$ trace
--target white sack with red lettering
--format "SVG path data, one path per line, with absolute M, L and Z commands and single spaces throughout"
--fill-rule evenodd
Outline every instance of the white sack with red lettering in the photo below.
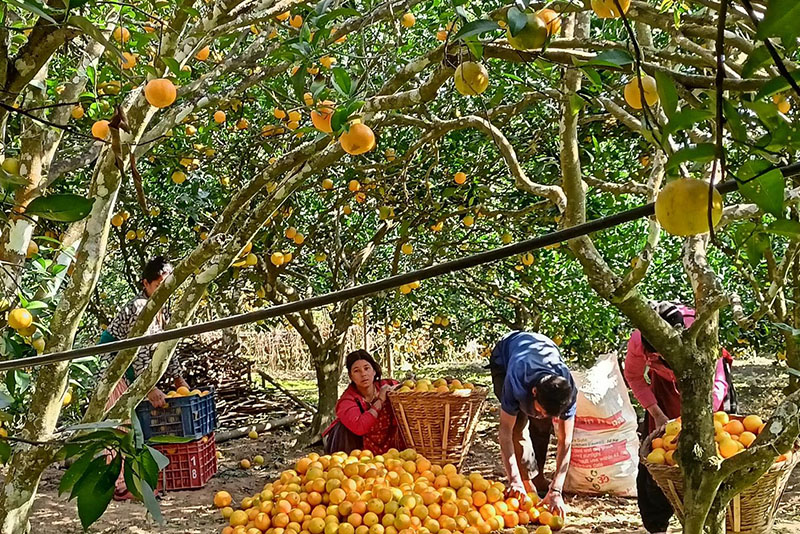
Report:
M 578 389 L 577 408 L 570 466 L 564 488 L 566 492 L 589 494 L 609 494 L 636 497 L 636 481 L 638 466 L 638 455 L 637 416 L 632 406 L 615 354 L 608 354 L 600 357 L 594 366 L 586 371 L 572 371 Z

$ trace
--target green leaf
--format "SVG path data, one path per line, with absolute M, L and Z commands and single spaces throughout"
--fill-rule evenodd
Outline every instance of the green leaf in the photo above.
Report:
M 790 332 L 794 337 L 800 336 L 800 329 L 796 329 L 785 323 L 775 322 L 770 323 L 780 330 Z
M 197 438 L 189 437 L 182 437 L 176 436 L 162 435 L 160 436 L 152 436 L 148 441 L 149 444 L 181 444 L 190 442 L 195 440 Z
M 714 117 L 714 112 L 709 110 L 700 110 L 689 108 L 680 111 L 672 115 L 669 122 L 664 129 L 664 135 L 669 135 L 689 128 L 693 125 L 699 122 L 710 119 Z
M 773 222 L 767 227 L 767 231 L 774 234 L 779 235 L 793 239 L 800 239 L 800 222 L 789 219 L 780 219 Z
M 580 95 L 576 94 L 572 94 L 569 98 L 569 104 L 571 113 L 573 116 L 578 114 L 585 104 L 585 100 Z
M 340 8 L 332 11 L 318 18 L 316 22 L 318 27 L 322 27 L 326 26 L 328 22 L 337 18 L 344 17 L 358 17 L 362 13 L 355 9 L 351 8 Z
M 305 78 L 306 70 L 301 66 L 294 75 L 292 75 L 290 79 L 295 95 L 298 100 L 302 100 L 305 89 Z
M 691 161 L 698 163 L 704 163 L 713 160 L 715 153 L 715 145 L 711 143 L 703 143 L 701 144 L 685 147 L 672 154 L 666 164 L 666 170 L 671 170 L 675 169 L 680 165 L 686 162 Z
M 87 487 L 93 489 L 95 485 L 102 475 L 106 472 L 107 466 L 105 454 L 92 459 L 92 460 L 84 471 L 84 472 L 73 485 L 69 499 L 71 500 Z
M 167 467 L 170 463 L 168 458 L 155 448 L 146 445 L 146 449 L 150 454 L 157 466 L 159 471 L 161 471 Z
M 9 443 L 6 439 L 0 439 L 0 464 L 6 464 L 11 454 L 11 447 Z
M 155 497 L 153 487 L 145 481 L 142 481 L 142 497 L 146 508 L 156 522 L 160 525 L 164 525 L 164 520 L 160 510 L 160 507 Z
M 9 173 L 4 169 L 0 166 L 0 184 L 5 188 L 27 185 L 28 181 L 27 178 L 21 177 L 21 176 Z
M 339 107 L 334 113 L 331 119 L 331 127 L 333 132 L 336 133 L 340 131 L 347 123 L 347 120 L 349 116 L 349 113 L 346 107 Z
M 63 431 L 68 432 L 73 432 L 85 430 L 114 429 L 115 429 L 121 425 L 121 421 L 117 420 L 107 420 L 98 422 L 77 424 L 69 426 Z
M 789 82 L 784 76 L 777 76 L 769 81 L 760 89 L 755 98 L 755 100 L 760 100 L 786 90 L 791 86 Z M 798 70 L 790 73 L 790 77 L 796 82 L 800 80 L 800 70 Z
M 468 38 L 464 41 L 466 41 L 467 46 L 471 53 L 474 57 L 476 61 L 480 61 L 483 57 L 484 51 L 484 46 L 478 41 L 474 38 Z
M 63 475 L 59 483 L 58 491 L 59 495 L 71 491 L 75 484 L 85 473 L 87 469 L 94 459 L 97 447 L 89 447 L 84 450 L 82 455 L 71 465 Z
M 733 138 L 738 141 L 742 142 L 747 140 L 747 131 L 742 121 L 738 110 L 734 107 L 732 103 L 725 98 L 723 101 L 723 114 L 727 122 L 728 129 L 729 129 Z
M 54 24 L 58 24 L 57 21 L 45 12 L 45 6 L 39 2 L 32 0 L 5 0 L 10 4 L 24 10 L 32 13 Z
M 516 36 L 524 29 L 527 24 L 527 15 L 521 11 L 516 7 L 511 7 L 507 12 L 506 17 L 507 15 L 508 28 L 511 36 Z
M 77 496 L 77 500 L 78 514 L 82 525 L 85 530 L 102 516 L 112 499 L 115 488 L 115 484 L 120 472 L 122 465 L 122 456 L 118 454 L 106 468 L 92 487 L 86 486 L 81 487 Z M 104 461 L 106 457 L 102 456 L 98 458 Z
M 500 29 L 500 26 L 493 20 L 480 19 L 472 21 L 462 26 L 456 34 L 450 39 L 454 42 L 472 36 L 478 36 L 484 33 Z
M 762 40 L 769 37 L 776 36 L 781 37 L 785 43 L 789 43 L 800 35 L 800 3 L 795 0 L 771 0 L 767 5 L 767 11 L 765 16 L 758 27 L 757 37 Z
M 142 479 L 147 482 L 154 488 L 157 484 L 157 480 L 161 469 L 159 466 L 159 462 L 164 456 L 153 448 L 145 444 L 145 448 L 139 456 L 139 462 L 142 467 L 141 471 Z M 158 461 L 153 455 L 152 451 L 156 451 L 159 455 Z
M 331 81 L 332 81 L 333 88 L 343 96 L 348 97 L 350 96 L 352 89 L 352 81 L 347 71 L 340 67 L 334 67 L 332 70 L 333 76 Z
M 588 79 L 591 81 L 594 86 L 598 87 L 602 87 L 602 79 L 599 73 L 594 69 L 585 66 L 582 70 Z
M 68 23 L 79 28 L 90 37 L 104 46 L 106 52 L 108 52 L 120 59 L 123 59 L 122 53 L 118 47 L 112 42 L 108 40 L 100 29 L 83 16 L 73 15 L 68 18 Z
M 749 78 L 753 76 L 757 70 L 758 70 L 770 60 L 771 56 L 765 46 L 760 46 L 747 55 L 748 57 L 743 66 L 742 71 L 742 78 Z
M 737 178 L 739 182 L 739 191 L 745 198 L 754 203 L 762 210 L 773 215 L 778 218 L 782 218 L 784 209 L 784 178 L 783 173 L 765 160 L 748 161 L 740 167 Z
M 136 414 L 135 408 L 131 408 L 130 420 L 131 422 L 132 430 L 130 433 L 133 437 L 133 442 L 134 446 L 137 450 L 141 449 L 144 445 L 144 436 L 142 427 L 138 417 Z
M 322 15 L 330 9 L 330 6 L 333 0 L 322 0 L 314 7 L 316 15 Z
M 616 68 L 620 68 L 634 63 L 633 57 L 626 51 L 614 49 L 601 52 L 592 59 L 586 62 L 579 63 L 584 66 L 588 65 L 601 66 Z
M 30 216 L 35 215 L 45 219 L 63 222 L 74 222 L 83 219 L 90 213 L 94 200 L 79 195 L 69 194 L 53 194 L 53 195 L 37 197 L 29 203 L 26 209 L 26 214 Z
M 662 107 L 670 121 L 677 112 L 679 97 L 672 78 L 660 71 L 656 71 L 654 77 L 657 84 L 657 90 Z
M 180 65 L 178 61 L 171 57 L 161 57 L 161 59 L 164 63 L 175 76 L 179 76 L 181 72 Z
M 135 458 L 129 458 L 124 462 L 123 469 L 123 477 L 127 488 L 135 498 L 142 500 L 142 494 L 141 490 L 142 486 L 141 482 L 142 482 L 141 478 L 135 470 L 139 465 Z

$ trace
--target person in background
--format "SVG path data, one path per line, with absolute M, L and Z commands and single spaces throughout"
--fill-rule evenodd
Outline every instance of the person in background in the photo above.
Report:
M 506 335 L 495 347 L 490 358 L 490 367 L 494 391 L 501 404 L 499 435 L 502 462 L 509 481 L 508 496 L 526 498 L 527 492 L 546 491 L 543 502 L 555 514 L 564 517 L 565 509 L 562 492 L 569 465 L 577 401 L 577 388 L 569 370 L 563 361 L 557 345 L 544 334 L 515 331 Z M 555 475 L 549 484 L 543 472 L 550 437 L 554 423 L 557 428 L 558 443 Z
M 167 276 L 172 273 L 173 268 L 165 258 L 158 256 L 147 262 L 142 273 L 142 291 L 126 304 L 115 317 L 109 326 L 101 335 L 100 344 L 107 343 L 127 338 L 133 325 L 151 296 Z M 110 395 L 105 408 L 109 410 L 124 393 L 133 382 L 151 363 L 156 344 L 139 347 L 135 358 L 123 377 L 119 381 Z M 159 384 L 163 387 L 168 387 L 170 380 L 176 389 L 182 387 L 189 389 L 187 382 L 183 379 L 178 355 L 173 355 L 164 377 Z M 169 312 L 164 305 L 144 335 L 150 335 L 163 331 L 169 319 Z M 123 470 L 116 481 L 113 498 L 118 501 L 130 500 L 133 496 L 127 489 Z M 159 408 L 166 406 L 166 397 L 161 388 L 155 387 L 148 393 L 147 398 L 154 407 Z M 101 359 L 101 364 L 105 369 L 118 353 L 107 353 Z M 114 456 L 113 450 L 106 455 L 109 464 Z
M 150 297 L 165 279 L 173 270 L 172 266 L 165 258 L 158 256 L 147 262 L 142 273 L 142 291 L 122 307 L 109 326 L 101 335 L 100 344 L 107 343 L 127 338 L 134 323 L 146 305 Z M 133 382 L 150 364 L 156 345 L 140 346 L 135 358 L 123 377 L 118 383 L 108 401 L 107 409 L 114 404 Z M 183 377 L 178 355 L 173 355 L 160 386 L 167 387 L 170 381 L 175 388 L 183 387 L 190 388 Z M 162 332 L 169 319 L 169 312 L 166 304 L 158 313 L 145 334 L 150 335 Z M 148 393 L 147 398 L 154 407 L 159 408 L 166 405 L 166 397 L 162 389 L 156 387 Z M 115 357 L 117 353 L 107 353 L 101 359 L 103 367 L 107 367 Z
M 398 381 L 381 378 L 381 368 L 372 356 L 365 350 L 361 349 L 347 355 L 345 364 L 351 382 L 341 396 L 336 405 L 336 419 L 323 433 L 323 443 L 327 454 L 342 451 L 349 453 L 356 449 L 370 450 L 375 455 L 382 454 L 393 448 L 398 449 L 404 448 L 398 425 L 387 399 L 388 392 L 398 385 Z
M 668 364 L 649 342 L 644 338 L 639 330 L 634 330 L 628 343 L 624 367 L 624 376 L 633 394 L 645 410 L 642 434 L 647 435 L 681 414 L 681 400 L 675 376 Z M 640 465 L 637 477 L 638 506 L 644 527 L 649 533 L 666 533 L 673 510 L 669 502 L 644 465 Z M 729 384 L 731 355 L 722 348 L 722 356 L 717 363 L 713 390 L 712 405 L 714 411 L 724 410 L 729 402 L 736 399 Z M 668 302 L 659 302 L 654 307 L 661 317 L 674 328 L 688 328 L 693 324 L 695 316 L 694 310 Z

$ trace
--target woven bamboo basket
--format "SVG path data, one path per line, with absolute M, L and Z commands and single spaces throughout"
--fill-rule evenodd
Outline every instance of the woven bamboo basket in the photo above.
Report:
M 726 516 L 726 530 L 728 534 L 766 534 L 771 532 L 777 507 L 788 482 L 791 473 L 800 458 L 800 443 L 795 445 L 794 452 L 789 459 L 773 464 L 761 478 L 752 485 L 734 497 L 728 505 Z M 651 450 L 651 443 L 657 437 L 663 435 L 664 426 L 651 433 L 644 441 L 640 449 L 640 458 L 671 504 L 678 518 L 683 522 L 683 478 L 680 467 L 648 463 L 645 458 Z M 732 419 L 744 419 L 738 416 L 731 416 Z
M 413 448 L 432 462 L 442 464 L 451 463 L 460 469 L 472 443 L 479 418 L 485 403 L 488 391 L 486 388 L 477 387 L 472 390 L 464 389 L 451 392 L 389 392 L 389 399 L 407 446 Z

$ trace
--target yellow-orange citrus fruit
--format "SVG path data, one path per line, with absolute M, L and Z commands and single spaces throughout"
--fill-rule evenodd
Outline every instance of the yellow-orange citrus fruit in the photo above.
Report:
M 460 94 L 467 96 L 471 96 L 483 93 L 488 88 L 489 80 L 488 72 L 484 66 L 480 63 L 471 61 L 467 61 L 462 63 L 457 67 L 453 77 L 456 89 Z
M 708 206 L 709 184 L 703 181 L 689 178 L 681 178 L 668 183 L 659 194 L 655 203 L 655 212 L 657 220 L 666 231 L 676 236 L 687 236 L 701 234 L 709 231 Z M 722 198 L 717 189 L 712 189 L 712 223 L 715 227 L 722 218 Z
M 762 419 L 756 415 L 749 415 L 744 418 L 742 422 L 745 430 L 752 433 L 756 434 L 763 423 Z
M 145 99 L 153 106 L 159 108 L 165 108 L 172 104 L 177 99 L 177 91 L 175 85 L 169 80 L 165 78 L 157 78 L 149 81 L 145 87 Z
M 92 126 L 91 130 L 93 137 L 103 140 L 107 138 L 110 134 L 109 121 L 107 120 L 100 120 L 95 122 Z
M 115 41 L 119 43 L 127 43 L 130 39 L 131 35 L 130 31 L 126 28 L 122 27 L 116 27 L 113 31 L 112 36 Z
M 71 114 L 72 118 L 78 120 L 84 117 L 85 113 L 85 111 L 83 107 L 79 104 L 78 104 L 71 110 Z
M 27 309 L 21 308 L 17 308 L 10 311 L 8 317 L 8 325 L 15 330 L 20 330 L 28 328 L 32 325 L 33 320 L 33 316 Z
M 218 124 L 224 123 L 226 120 L 226 115 L 224 111 L 220 110 L 219 110 L 214 113 L 213 117 L 215 122 Z
M 627 13 L 631 3 L 631 0 L 617 0 L 622 10 L 621 14 L 620 11 L 615 0 L 591 0 L 591 8 L 599 18 L 619 18 L 623 13 Z
M 518 50 L 530 50 L 542 48 L 547 40 L 548 34 L 547 24 L 543 17 L 540 17 L 533 13 L 526 13 L 526 24 L 516 35 L 512 35 L 510 27 L 506 30 L 506 36 L 509 43 L 512 47 Z
M 414 26 L 416 19 L 413 13 L 407 12 L 401 18 L 401 22 L 402 26 L 406 28 L 410 28 Z
M 332 129 L 331 122 L 334 111 L 333 107 L 334 103 L 331 101 L 328 100 L 321 102 L 317 109 L 312 111 L 311 114 L 312 125 L 319 130 L 325 133 L 332 133 Z
M 195 59 L 199 60 L 200 61 L 206 61 L 208 58 L 210 54 L 210 46 L 206 46 L 201 49 L 195 54 Z
M 214 505 L 218 508 L 222 508 L 227 507 L 232 503 L 232 498 L 230 494 L 226 491 L 220 491 L 215 494 L 214 499 Z
M 340 137 L 339 142 L 345 152 L 352 155 L 359 155 L 371 151 L 375 146 L 375 137 L 373 131 L 366 125 L 362 123 L 350 124 L 349 130 L 343 133 Z
M 123 52 L 122 55 L 121 65 L 123 69 L 127 70 L 131 69 L 136 66 L 137 61 L 136 56 L 128 52 Z
M 642 109 L 643 105 L 641 89 L 644 89 L 644 100 L 650 108 L 659 101 L 659 96 L 657 90 L 657 84 L 654 77 L 647 75 L 641 75 L 641 88 L 639 84 L 639 77 L 635 76 L 624 86 L 624 97 L 627 103 L 634 109 Z
M 465 183 L 467 178 L 466 174 L 463 172 L 456 172 L 454 176 L 454 180 L 456 184 L 461 185 Z
M 548 35 L 552 36 L 558 34 L 561 28 L 561 15 L 552 9 L 546 8 L 537 12 L 537 16 L 545 23 Z

